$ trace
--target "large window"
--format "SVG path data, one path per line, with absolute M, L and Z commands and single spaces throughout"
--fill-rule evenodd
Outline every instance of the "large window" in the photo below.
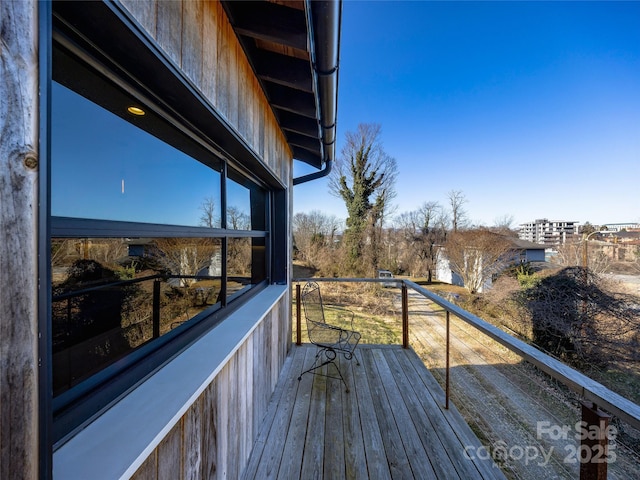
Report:
M 81 46 L 67 33 L 59 33 L 54 24 L 53 61 L 53 79 L 51 89 L 51 170 L 50 193 L 51 320 L 52 341 L 54 437 L 59 440 L 193 339 L 225 316 L 227 312 L 269 280 L 270 203 L 275 194 L 259 177 L 241 172 L 242 159 L 229 157 L 216 147 L 215 139 L 202 134 L 163 102 L 140 78 L 134 80 L 87 45 Z M 153 357 L 152 367 L 136 368 Z

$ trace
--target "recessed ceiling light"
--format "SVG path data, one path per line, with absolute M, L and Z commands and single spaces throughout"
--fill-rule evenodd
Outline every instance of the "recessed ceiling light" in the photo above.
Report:
M 127 109 L 128 112 L 132 114 L 137 116 L 141 116 L 145 115 L 146 112 L 141 108 L 136 106 L 129 106 Z

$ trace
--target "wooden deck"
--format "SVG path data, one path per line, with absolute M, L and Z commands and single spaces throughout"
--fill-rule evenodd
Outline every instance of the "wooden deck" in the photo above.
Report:
M 481 444 L 453 405 L 448 411 L 444 409 L 444 392 L 414 352 L 395 346 L 359 346 L 357 352 L 361 365 L 342 360 L 341 369 L 350 389 L 348 394 L 340 380 L 306 373 L 299 382 L 297 377 L 313 363 L 316 350 L 312 345 L 294 346 L 285 365 L 244 474 L 244 479 L 391 479 L 504 479 L 502 472 L 491 460 L 472 460 Z

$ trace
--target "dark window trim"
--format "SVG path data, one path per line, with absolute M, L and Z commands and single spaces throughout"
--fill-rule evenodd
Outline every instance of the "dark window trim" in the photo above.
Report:
M 203 227 L 171 225 L 107 220 L 51 216 L 51 238 L 69 238 L 80 237 L 103 238 L 131 237 L 135 238 L 144 237 L 181 237 L 190 238 L 209 237 L 213 238 L 236 237 L 268 237 L 268 231 L 256 230 L 239 230 Z
M 50 208 L 49 186 L 50 182 L 50 102 L 52 67 L 52 2 L 38 2 L 38 56 L 40 105 L 39 126 L 39 202 L 38 219 L 39 283 L 40 287 L 38 304 L 39 308 L 38 318 L 39 340 L 38 350 L 39 414 L 38 477 L 47 480 L 52 478 L 53 425 L 52 404 L 53 377 L 52 366 L 52 341 L 50 307 L 52 295 L 51 287 L 50 230 L 49 214 Z

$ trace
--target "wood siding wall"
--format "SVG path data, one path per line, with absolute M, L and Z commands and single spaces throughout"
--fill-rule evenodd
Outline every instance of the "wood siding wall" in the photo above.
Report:
M 133 477 L 136 480 L 170 479 L 175 480 L 202 479 L 234 479 L 239 478 L 248 460 L 258 429 L 265 414 L 280 371 L 291 344 L 291 331 L 289 317 L 290 294 L 286 294 L 263 320 L 191 407 L 141 466 Z
M 248 62 L 222 7 L 219 2 L 192 0 L 188 1 L 170 0 L 151 1 L 135 0 L 122 0 L 122 3 L 139 23 L 202 93 L 273 172 L 288 186 L 290 180 L 292 155 L 265 96 Z
M 0 1 L 0 10 L 0 160 L 0 290 L 0 479 L 35 479 L 38 475 L 38 384 L 37 337 L 38 331 L 37 308 L 38 289 L 37 246 L 38 184 L 38 137 L 37 6 L 35 2 Z

